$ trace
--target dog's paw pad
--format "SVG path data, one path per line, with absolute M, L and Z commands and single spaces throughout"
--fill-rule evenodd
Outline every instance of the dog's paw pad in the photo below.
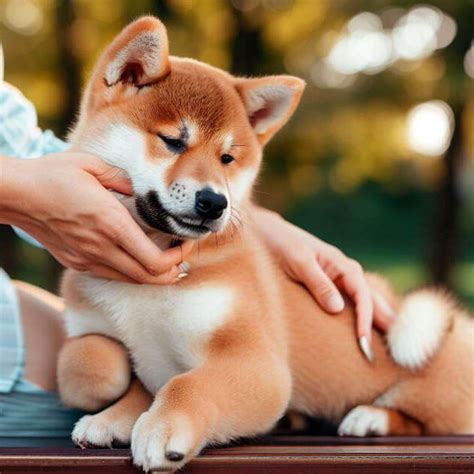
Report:
M 389 421 L 388 415 L 385 409 L 371 406 L 358 406 L 351 410 L 344 418 L 340 424 L 338 430 L 338 434 L 341 436 L 355 436 L 359 437 L 370 436 L 384 436 L 388 435 Z

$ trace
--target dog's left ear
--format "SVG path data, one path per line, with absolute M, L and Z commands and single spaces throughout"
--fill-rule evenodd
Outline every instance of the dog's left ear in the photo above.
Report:
M 295 77 L 282 75 L 280 76 L 273 76 L 251 79 L 237 79 L 236 86 L 246 108 L 249 121 L 255 132 L 260 143 L 264 146 L 273 136 L 289 119 L 295 110 L 301 98 L 305 85 L 305 81 Z

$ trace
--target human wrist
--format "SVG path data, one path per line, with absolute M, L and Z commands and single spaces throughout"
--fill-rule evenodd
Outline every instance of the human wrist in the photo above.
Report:
M 280 239 L 278 238 L 285 224 L 288 224 L 282 216 L 274 211 L 258 207 L 257 206 L 255 218 L 257 231 L 268 247 L 273 251 L 277 250 L 280 244 Z
M 18 224 L 23 220 L 21 216 L 28 212 L 29 201 L 28 197 L 29 193 L 29 187 L 26 181 L 28 174 L 24 168 L 22 160 L 15 158 L 0 156 L 0 223 L 9 224 L 13 225 Z
M 261 207 L 255 206 L 256 213 L 259 221 L 259 226 L 262 230 L 266 230 L 267 225 L 271 225 L 276 223 L 285 222 L 284 218 L 278 213 L 274 211 Z

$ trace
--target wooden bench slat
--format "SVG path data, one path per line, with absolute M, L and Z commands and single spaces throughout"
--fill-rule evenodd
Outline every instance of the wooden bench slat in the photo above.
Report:
M 374 473 L 429 472 L 449 473 L 460 472 L 474 473 L 474 437 L 466 436 L 457 437 L 399 438 L 369 438 L 305 437 L 273 437 L 255 441 L 251 444 L 218 448 L 208 448 L 197 458 L 190 463 L 183 472 L 194 474 L 233 474 L 242 473 L 247 474 L 268 473 L 283 474 L 332 473 Z M 52 447 L 38 448 L 11 448 L 0 448 L 0 474 L 14 473 L 33 474 L 42 472 L 63 473 L 105 473 L 109 474 L 138 472 L 132 465 L 129 449 L 114 449 L 82 450 L 75 448 L 56 448 Z

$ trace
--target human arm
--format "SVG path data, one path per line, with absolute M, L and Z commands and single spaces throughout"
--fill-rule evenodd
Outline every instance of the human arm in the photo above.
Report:
M 47 248 L 57 260 L 65 266 L 81 271 L 91 271 L 102 277 L 144 283 L 165 284 L 174 282 L 184 272 L 180 264 L 192 248 L 192 242 L 186 242 L 180 247 L 162 251 L 149 239 L 123 206 L 107 189 L 110 188 L 125 194 L 131 194 L 131 184 L 120 169 L 112 167 L 95 157 L 82 153 L 65 152 L 50 154 L 37 159 L 23 160 L 0 156 L 0 222 L 17 226 L 35 238 Z
M 285 220 L 276 213 L 256 206 L 254 210 L 258 231 L 268 247 L 277 257 L 285 272 L 293 279 L 304 284 L 323 309 L 332 314 L 341 312 L 345 305 L 341 292 L 345 294 L 354 302 L 357 316 L 357 335 L 362 349 L 370 356 L 371 328 L 373 323 L 383 331 L 387 330 L 394 317 L 394 311 L 380 293 L 370 287 L 360 264 L 347 256 L 337 248 L 319 239 Z M 360 338 L 366 338 L 366 343 Z

